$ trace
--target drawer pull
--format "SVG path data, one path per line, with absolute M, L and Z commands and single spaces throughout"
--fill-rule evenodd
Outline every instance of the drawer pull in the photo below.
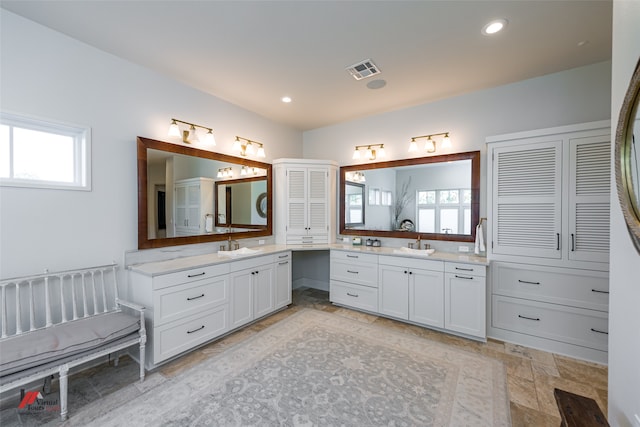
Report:
M 357 255 L 351 255 L 347 254 L 346 257 L 351 258 L 359 258 L 359 256 Z
M 187 277 L 190 278 L 195 277 L 202 276 L 206 274 L 205 272 L 200 272 L 202 273 L 188 275 Z
M 474 280 L 473 279 L 473 277 L 463 276 L 455 275 L 455 278 L 462 279 Z
M 557 249 L 555 250 L 560 250 L 560 233 L 556 233 L 557 237 Z
M 357 274 L 360 272 L 356 271 L 347 270 L 348 273 Z
M 190 301 L 198 299 L 204 297 L 205 295 L 203 292 L 201 295 L 193 297 L 187 297 L 187 301 Z
M 280 255 L 278 258 L 283 259 L 281 258 L 286 258 L 290 255 Z
M 475 269 L 471 268 L 467 268 L 455 267 L 455 270 L 466 271 L 472 271 Z
M 523 280 L 518 279 L 519 284 L 520 283 L 536 285 L 540 285 L 542 283 L 538 282 L 535 282 Z
M 593 289 L 590 291 L 597 293 L 609 294 L 609 291 L 597 290 L 598 289 Z
M 196 332 L 205 328 L 205 327 L 203 324 L 202 326 L 196 329 L 189 331 L 187 331 L 187 334 L 195 333 Z
M 348 292 L 345 294 L 352 297 L 356 297 L 356 298 L 360 296 L 357 294 L 352 294 Z
M 604 331 L 602 331 L 592 328 L 590 328 L 592 332 L 601 333 L 599 334 L 604 334 L 608 335 L 608 332 Z
M 279 265 L 284 265 L 288 264 L 288 261 L 282 261 L 284 262 L 279 262 Z
M 536 321 L 540 321 L 540 318 L 535 318 L 519 315 L 517 316 L 520 318 L 530 320 Z

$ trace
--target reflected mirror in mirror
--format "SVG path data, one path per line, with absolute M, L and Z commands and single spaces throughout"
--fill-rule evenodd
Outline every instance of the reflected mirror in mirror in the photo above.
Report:
M 345 184 L 345 222 L 347 227 L 351 227 L 364 226 L 365 222 L 364 192 L 365 186 L 364 184 L 351 182 L 347 181 Z
M 138 137 L 138 249 L 226 240 L 230 234 L 234 238 L 245 238 L 271 235 L 271 164 L 264 163 L 180 145 Z M 224 194 L 223 205 L 225 220 L 221 222 L 218 213 L 218 190 Z M 232 174 L 239 177 L 242 171 L 252 173 L 252 178 L 237 180 L 238 188 L 230 180 Z M 257 211 L 256 201 L 262 196 L 263 216 Z M 250 182 L 246 191 L 240 181 Z M 227 205 L 227 200 L 234 202 Z
M 413 238 L 419 235 L 425 239 L 460 241 L 473 241 L 475 237 L 475 227 L 479 220 L 479 151 L 472 152 L 342 167 L 341 172 L 341 196 L 340 229 L 341 234 Z M 363 198 L 366 202 L 366 217 L 362 214 L 362 223 L 354 222 L 358 212 L 349 206 L 349 195 L 356 193 L 356 186 L 361 186 Z

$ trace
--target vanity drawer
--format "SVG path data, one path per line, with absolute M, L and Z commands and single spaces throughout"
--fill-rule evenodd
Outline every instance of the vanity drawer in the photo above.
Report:
M 153 332 L 153 363 L 156 364 L 170 358 L 219 336 L 228 331 L 228 305 L 223 305 L 206 312 L 180 321 L 174 322 L 155 328 Z
M 156 290 L 165 288 L 171 286 L 187 283 L 222 275 L 225 275 L 229 273 L 229 265 L 226 263 L 223 264 L 213 265 L 176 272 L 157 276 L 153 280 L 153 289 Z
M 608 314 L 603 312 L 563 306 L 559 305 L 494 295 L 492 309 L 492 323 L 494 327 L 568 343 L 604 351 L 607 351 L 608 337 Z
M 331 280 L 330 283 L 330 301 L 336 303 L 372 312 L 378 312 L 378 289 L 369 287 L 363 286 Z
M 158 326 L 173 321 L 178 320 L 215 307 L 221 304 L 227 303 L 229 299 L 228 286 L 228 277 L 225 275 L 205 280 L 201 280 L 187 284 L 165 288 L 154 292 L 154 308 L 153 312 L 154 318 L 154 325 Z
M 596 271 L 588 271 L 547 267 L 532 268 L 525 265 L 498 262 L 492 264 L 493 272 L 493 293 L 511 297 L 524 298 L 602 311 L 608 311 L 608 298 L 609 286 L 607 273 Z
M 327 235 L 308 235 L 304 236 L 288 235 L 286 242 L 287 244 L 300 245 L 328 244 L 329 243 Z
M 486 277 L 486 266 L 482 265 L 462 263 L 445 262 L 445 272 L 450 273 L 454 273 Z
M 387 265 L 405 268 L 419 269 L 435 271 L 441 272 L 444 271 L 444 262 L 442 261 L 421 259 L 399 256 L 380 255 L 379 258 L 379 264 L 383 265 Z
M 378 262 L 378 254 L 370 254 L 358 252 L 332 250 L 330 256 L 332 260 L 339 260 L 349 262 L 363 262 L 377 264 Z
M 286 251 L 288 252 L 276 253 L 274 256 L 274 258 L 275 262 L 290 261 L 291 259 L 291 253 L 290 251 Z
M 351 283 L 377 288 L 378 286 L 378 268 L 377 263 L 350 262 L 339 259 L 332 259 L 330 263 L 330 275 L 331 279 Z

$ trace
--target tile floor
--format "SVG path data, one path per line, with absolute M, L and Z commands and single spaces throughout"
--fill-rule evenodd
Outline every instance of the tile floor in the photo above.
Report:
M 561 422 L 552 390 L 558 388 L 594 399 L 606 415 L 607 405 L 607 367 L 521 346 L 490 340 L 486 343 L 480 343 L 424 328 L 335 306 L 328 301 L 328 292 L 306 288 L 294 290 L 292 305 L 288 308 L 212 343 L 191 352 L 159 368 L 159 372 L 165 377 L 173 377 L 210 356 L 222 352 L 234 344 L 291 315 L 303 307 L 317 309 L 369 323 L 373 323 L 462 348 L 466 350 L 501 360 L 507 368 L 508 389 L 513 426 L 559 426 Z M 132 378 L 136 378 L 138 365 L 125 356 L 117 368 L 107 364 L 80 372 L 70 378 L 69 403 L 69 412 L 73 417 L 73 412 L 130 383 Z M 17 425 L 59 425 L 58 414 L 48 413 L 23 415 L 16 412 L 17 402 L 4 402 L 0 417 L 1 426 Z

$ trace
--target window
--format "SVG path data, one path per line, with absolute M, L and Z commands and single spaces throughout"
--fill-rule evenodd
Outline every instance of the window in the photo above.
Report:
M 90 155 L 90 128 L 59 123 L 5 113 L 0 113 L 0 184 L 4 186 L 83 190 L 91 190 Z
M 471 189 L 445 189 L 441 190 L 417 190 L 417 216 L 418 221 L 417 228 L 417 232 L 428 233 L 463 234 L 471 234 Z

